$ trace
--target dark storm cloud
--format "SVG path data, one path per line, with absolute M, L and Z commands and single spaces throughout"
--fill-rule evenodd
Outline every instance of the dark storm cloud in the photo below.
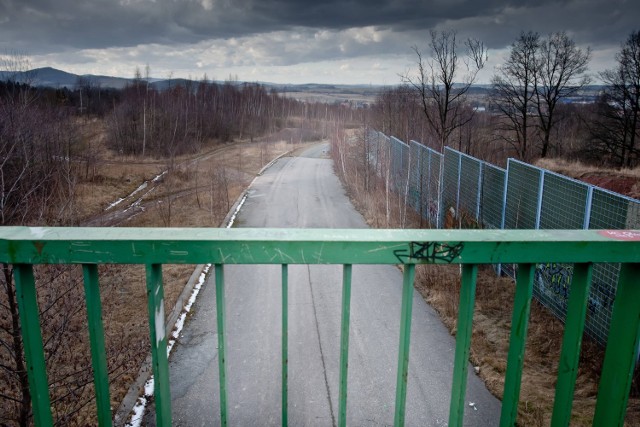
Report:
M 331 0 L 327 1 L 269 0 L 97 0 L 90 1 L 62 0 L 37 1 L 30 0 L 0 0 L 0 41 L 5 49 L 9 47 L 23 47 L 36 54 L 54 50 L 93 48 L 122 47 L 151 43 L 167 44 L 195 42 L 208 39 L 234 37 L 301 27 L 338 30 L 366 26 L 383 26 L 401 32 L 478 19 L 478 38 L 500 39 L 501 30 L 507 27 L 518 27 L 535 22 L 526 22 L 527 13 L 512 17 L 512 21 L 500 23 L 490 20 L 511 10 L 544 9 L 561 11 L 569 4 L 593 6 L 593 2 L 583 1 L 563 2 L 548 0 L 515 1 L 481 0 L 472 1 L 450 0 Z M 632 0 L 623 7 L 638 10 L 637 0 Z M 623 5 L 624 0 L 613 0 L 606 3 L 608 9 L 617 4 Z
M 429 30 L 457 29 L 460 38 L 473 37 L 483 41 L 490 50 L 490 63 L 483 78 L 487 81 L 494 66 L 499 65 L 508 47 L 522 31 L 537 31 L 543 35 L 564 30 L 582 47 L 591 46 L 594 50 L 592 67 L 596 72 L 610 67 L 621 42 L 634 30 L 639 30 L 640 0 L 367 0 L 26 0 L 0 0 L 0 53 L 15 52 L 31 55 L 39 66 L 52 65 L 88 72 L 127 74 L 136 66 L 147 63 L 163 74 L 178 69 L 184 74 L 204 69 L 220 73 L 251 72 L 251 78 L 271 79 L 271 75 L 264 76 L 265 67 L 298 67 L 300 75 L 310 79 L 323 68 L 328 75 L 338 68 L 352 70 L 350 75 L 362 75 L 393 67 L 399 68 L 379 78 L 387 83 L 412 66 L 413 58 L 410 47 L 416 45 L 425 51 Z M 286 80 L 288 71 L 271 68 L 270 72 L 279 72 Z

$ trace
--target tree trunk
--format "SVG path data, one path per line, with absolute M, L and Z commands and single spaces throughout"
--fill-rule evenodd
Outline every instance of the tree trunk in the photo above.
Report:
M 19 313 L 17 307 L 15 288 L 13 284 L 13 270 L 6 264 L 2 264 L 2 268 L 6 284 L 7 297 L 12 324 L 13 354 L 14 352 L 15 372 L 19 380 L 21 394 L 19 416 L 19 426 L 24 427 L 29 426 L 29 421 L 31 409 L 31 398 L 29 386 L 28 376 L 24 361 L 24 355 L 20 324 Z

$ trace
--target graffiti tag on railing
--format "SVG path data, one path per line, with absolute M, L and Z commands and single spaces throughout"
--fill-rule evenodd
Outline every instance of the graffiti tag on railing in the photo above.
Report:
M 433 242 L 411 242 L 408 249 L 403 249 L 395 250 L 394 254 L 401 264 L 407 261 L 412 260 L 426 261 L 430 263 L 434 263 L 437 261 L 443 261 L 447 263 L 451 263 L 461 254 L 464 247 L 464 243 L 459 243 L 452 245 L 447 243 Z

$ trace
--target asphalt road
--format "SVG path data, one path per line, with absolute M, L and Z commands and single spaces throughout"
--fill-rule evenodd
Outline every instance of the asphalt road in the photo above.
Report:
M 229 426 L 281 425 L 281 295 L 280 266 L 226 266 L 227 372 Z M 342 266 L 289 266 L 289 426 L 331 426 L 337 424 Z M 395 266 L 353 266 L 347 418 L 349 425 L 361 426 L 393 425 L 402 275 Z M 363 228 L 367 225 L 348 200 L 327 156 L 328 145 L 322 144 L 307 150 L 297 157 L 281 158 L 254 182 L 236 223 L 240 227 L 290 227 Z M 214 283 L 210 278 L 200 293 L 191 318 L 170 358 L 173 423 L 179 426 L 200 426 L 219 425 L 219 403 L 215 295 Z M 431 308 L 414 292 L 406 418 L 408 426 L 443 426 L 447 424 L 455 342 Z M 489 393 L 470 367 L 464 424 L 472 426 L 498 425 L 500 402 Z

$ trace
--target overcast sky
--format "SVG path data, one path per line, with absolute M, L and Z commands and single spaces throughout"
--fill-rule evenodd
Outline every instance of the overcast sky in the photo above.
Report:
M 33 68 L 49 66 L 80 74 L 98 74 L 131 77 L 138 66 L 142 71 L 148 63 L 153 77 L 185 77 L 200 78 L 206 73 L 210 79 L 223 80 L 231 76 L 239 80 L 284 83 L 332 83 L 399 84 L 399 75 L 414 67 L 411 46 L 416 45 L 426 52 L 429 30 L 455 29 L 460 38 L 473 37 L 484 41 L 489 49 L 489 64 L 480 76 L 480 83 L 488 83 L 496 65 L 500 64 L 510 45 L 522 31 L 536 31 L 542 34 L 564 30 L 581 46 L 593 49 L 592 74 L 613 66 L 615 54 L 631 32 L 640 29 L 640 0 L 580 0 L 564 1 L 542 0 L 329 0 L 0 0 L 0 55 L 16 51 L 28 56 Z

